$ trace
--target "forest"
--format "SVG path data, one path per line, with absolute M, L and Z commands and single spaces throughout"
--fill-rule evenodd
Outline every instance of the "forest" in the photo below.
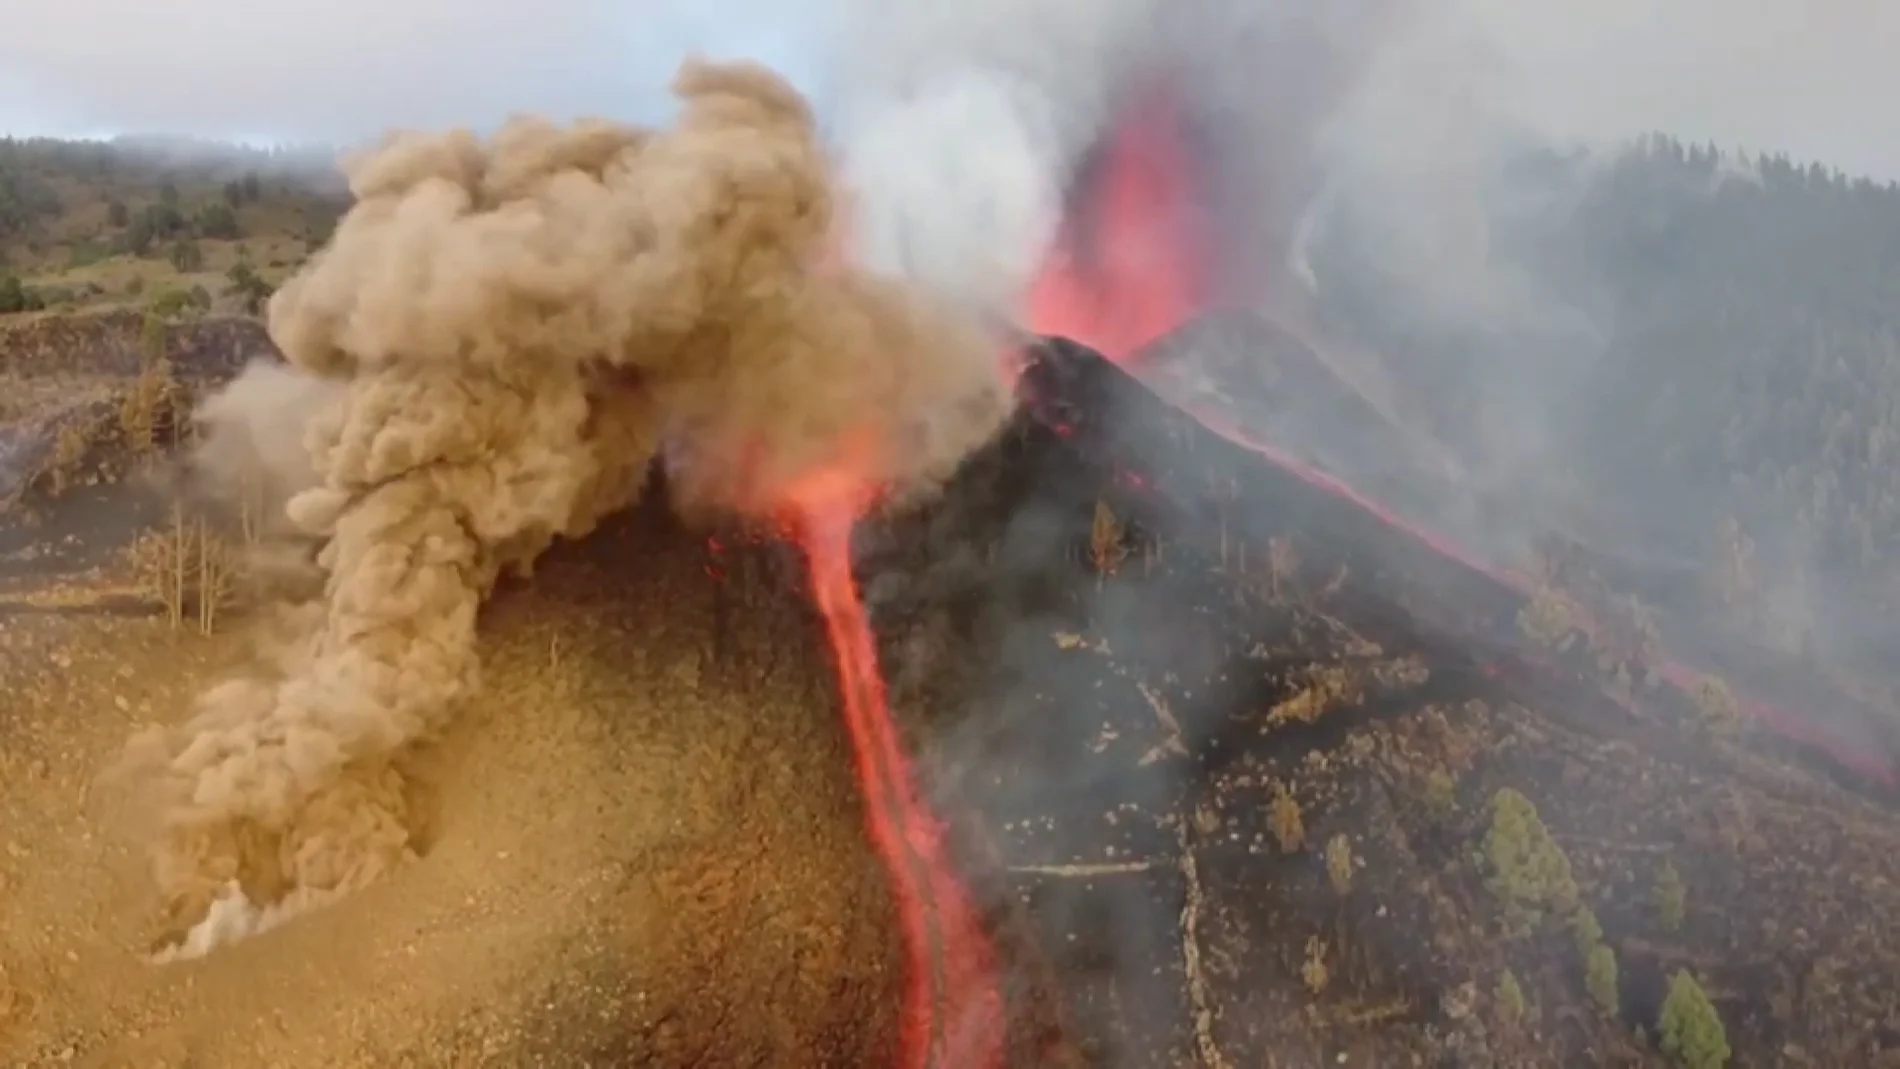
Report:
M 1515 473 L 1517 497 L 1540 511 L 1533 522 L 1628 563 L 1645 578 L 1634 591 L 1724 621 L 1781 650 L 1883 664 L 1892 651 L 1883 626 L 1900 588 L 1900 300 L 1900 188 L 1775 155 L 1745 155 L 1654 134 L 1611 158 L 1540 150 L 1515 159 L 1498 180 L 1512 196 L 1488 196 L 1491 260 L 1535 282 L 1534 295 L 1493 316 L 1442 317 L 1408 294 L 1406 281 L 1381 268 L 1374 235 L 1337 226 L 1318 255 L 1332 265 L 1318 299 L 1328 325 L 1380 350 L 1422 403 L 1441 434 L 1477 468 L 1522 444 L 1484 429 L 1539 427 L 1542 451 Z

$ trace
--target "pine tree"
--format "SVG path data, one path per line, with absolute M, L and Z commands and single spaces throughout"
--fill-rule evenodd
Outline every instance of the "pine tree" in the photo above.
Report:
M 1684 969 L 1673 977 L 1658 1020 L 1661 1049 L 1684 1069 L 1720 1069 L 1725 1066 L 1732 1054 L 1720 1016 L 1699 983 Z
M 1566 913 L 1577 906 L 1578 891 L 1567 857 L 1550 835 L 1531 801 L 1515 789 L 1501 788 L 1492 799 L 1492 821 L 1484 839 L 1484 855 L 1490 871 L 1488 883 L 1494 894 L 1504 901 L 1514 924 L 1521 926 L 1535 924 L 1547 911 Z
M 1586 961 L 1585 979 L 1586 989 L 1593 999 L 1607 1012 L 1615 1014 L 1620 1006 L 1618 967 L 1615 954 L 1608 946 L 1598 943 L 1590 949 Z

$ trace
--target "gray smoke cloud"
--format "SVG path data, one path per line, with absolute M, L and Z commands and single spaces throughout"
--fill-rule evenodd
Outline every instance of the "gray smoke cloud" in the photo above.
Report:
M 1207 172 L 1201 176 L 1219 221 L 1222 280 L 1239 293 L 1295 280 L 1318 284 L 1297 246 L 1341 206 L 1371 213 L 1395 258 L 1418 263 L 1420 280 L 1445 288 L 1433 302 L 1491 303 L 1484 221 L 1476 197 L 1504 123 L 1491 111 L 1499 92 L 1486 67 L 1480 27 L 1450 15 L 1429 19 L 1384 0 L 1350 5 L 1215 2 L 1184 7 L 1137 0 L 1090 4 L 1054 0 L 901 10 L 863 0 L 841 0 L 831 65 L 832 120 L 853 197 L 857 247 L 872 265 L 900 272 L 962 302 L 1013 311 L 1046 252 L 1077 168 L 1131 98 L 1158 84 L 1185 102 Z
M 1353 483 L 1404 481 L 1416 461 L 1455 482 L 1458 500 L 1436 518 L 1508 558 L 1528 546 L 1533 524 L 1504 524 L 1467 498 L 1513 495 L 1537 513 L 1565 508 L 1563 450 L 1551 409 L 1574 390 L 1613 328 L 1576 278 L 1556 278 L 1499 239 L 1499 220 L 1534 217 L 1545 227 L 1573 212 L 1564 192 L 1518 182 L 1508 167 L 1528 149 L 1565 145 L 1565 133 L 1525 106 L 1524 41 L 1499 31 L 1499 14 L 1477 4 L 1214 2 L 1183 6 L 1128 0 L 1089 6 L 1054 0 L 913 10 L 841 0 L 831 58 L 832 124 L 853 206 L 855 246 L 868 261 L 989 316 L 1020 315 L 1026 286 L 1043 261 L 1078 169 L 1128 103 L 1159 86 L 1179 101 L 1194 144 L 1203 213 L 1213 223 L 1214 300 L 1260 311 L 1315 342 L 1341 274 L 1367 277 L 1366 264 L 1340 262 L 1340 246 L 1364 250 L 1383 290 L 1375 298 L 1430 331 L 1481 334 L 1517 358 L 1457 369 L 1462 441 L 1450 448 L 1437 440 L 1441 417 L 1414 396 L 1424 369 L 1411 366 L 1402 340 L 1336 338 L 1315 348 L 1333 376 L 1401 434 L 1411 461 L 1356 447 L 1347 428 L 1320 428 L 1279 444 L 1321 462 L 1354 453 L 1356 467 L 1333 467 Z M 1164 392 L 1207 386 L 1186 364 L 1148 376 Z

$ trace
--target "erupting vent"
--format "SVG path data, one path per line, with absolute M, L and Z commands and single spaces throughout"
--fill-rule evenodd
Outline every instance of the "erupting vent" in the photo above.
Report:
M 1180 108 L 1172 93 L 1158 90 L 1139 97 L 1083 172 L 1073 191 L 1053 249 L 1030 293 L 1027 325 L 1038 334 L 1066 337 L 1087 345 L 1117 361 L 1125 361 L 1205 308 L 1209 291 L 1209 252 L 1196 216 L 1199 189 Z

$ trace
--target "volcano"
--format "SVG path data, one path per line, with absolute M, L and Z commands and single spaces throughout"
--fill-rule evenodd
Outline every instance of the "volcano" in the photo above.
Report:
M 1712 994 L 1736 1050 L 1884 1050 L 1877 1026 L 1847 1029 L 1777 1002 L 1807 974 L 1892 976 L 1894 943 L 1805 900 L 1833 864 L 1889 871 L 1895 796 L 1885 756 L 1747 694 L 1723 705 L 1699 673 L 1578 607 L 1554 633 L 1536 623 L 1552 592 L 1485 566 L 1271 444 L 1216 430 L 1144 384 L 1165 375 L 1166 359 L 1144 361 L 1141 381 L 1092 350 L 1057 340 L 1029 362 L 1018 421 L 925 511 L 861 529 L 858 564 L 897 708 L 945 811 L 976 825 L 995 856 L 971 869 L 982 893 L 1025 914 L 1047 956 L 1041 974 L 1067 1007 L 1065 1033 L 1090 1064 L 1512 1064 L 1638 1063 L 1672 976 L 1689 969 Z M 1488 855 L 1493 812 L 1508 791 L 1531 799 L 1620 971 L 1614 994 L 1591 1004 L 1584 957 L 1560 920 L 1526 933 L 1506 923 L 1514 908 Z M 1858 876 L 1826 909 L 1867 916 L 1872 884 Z M 1873 713 L 1816 684 L 1803 693 L 1850 723 Z M 1495 990 L 1506 971 L 1536 1010 L 1526 1017 L 1498 1008 Z M 1672 880 L 1692 889 L 1683 911 L 1655 904 Z M 1876 998 L 1874 985 L 1838 996 L 1848 1005 Z
M 1740 1061 L 1773 1062 L 1792 1048 L 1826 1064 L 1872 1064 L 1895 1044 L 1882 1009 L 1900 949 L 1880 919 L 1900 905 L 1900 847 L 1882 747 L 1837 729 L 1874 712 L 1740 652 L 1631 639 L 1577 595 L 1550 626 L 1551 587 L 1490 568 L 1322 470 L 1344 457 L 1385 461 L 1424 504 L 1433 486 L 1350 392 L 1322 393 L 1303 344 L 1260 320 L 1213 326 L 1225 356 L 1183 331 L 1122 364 L 1060 339 L 1030 353 L 1014 422 L 926 505 L 861 521 L 851 555 L 898 729 L 959 884 L 982 924 L 1006 1015 L 1001 1065 L 1639 1064 L 1678 973 L 1705 990 Z M 891 1064 L 906 986 L 888 874 L 866 839 L 820 619 L 799 547 L 758 531 L 689 529 L 653 500 L 499 592 L 485 618 L 491 699 L 412 770 L 434 814 L 426 853 L 402 879 L 172 972 L 92 975 L 114 940 L 35 936 L 111 910 L 49 875 L 109 871 L 62 807 L 74 782 L 54 761 L 83 746 L 92 719 L 196 689 L 169 679 L 216 652 L 150 618 L 111 576 L 145 494 L 103 443 L 55 480 L 33 476 L 6 519 L 4 655 L 12 708 L 0 753 L 30 786 L 10 797 L 0 873 L 30 924 L 0 944 L 1 1049 L 158 1064 L 182 1049 L 212 1059 L 265 1049 L 282 1065 L 452 1065 L 485 1056 L 557 1064 Z M 1530 846 L 1563 856 L 1558 900 L 1527 913 L 1498 817 L 1515 797 L 1535 809 Z M 133 335 L 84 369 L 102 397 L 132 388 L 141 366 Z M 1564 909 L 1587 908 L 1614 965 L 1607 988 Z M 212 383 L 234 362 L 178 351 L 187 385 Z M 1727 692 L 1702 686 L 1703 670 L 1751 664 Z

